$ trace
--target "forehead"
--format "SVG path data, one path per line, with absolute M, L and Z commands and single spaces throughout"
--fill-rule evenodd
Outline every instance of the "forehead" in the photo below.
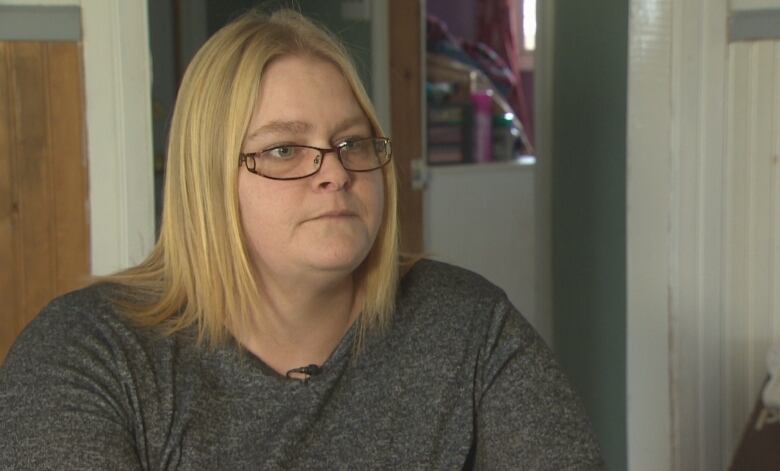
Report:
M 345 122 L 364 124 L 368 126 L 368 120 L 356 97 L 352 88 L 342 72 L 334 63 L 317 57 L 293 55 L 281 57 L 273 60 L 266 66 L 260 82 L 258 95 L 249 129 L 250 133 L 269 123 L 284 121 L 298 123 L 298 130 L 302 132 L 335 126 Z

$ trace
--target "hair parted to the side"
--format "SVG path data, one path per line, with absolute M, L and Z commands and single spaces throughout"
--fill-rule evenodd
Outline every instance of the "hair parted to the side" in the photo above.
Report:
M 168 334 L 192 327 L 196 327 L 199 342 L 213 345 L 226 341 L 235 333 L 255 325 L 253 317 L 261 313 L 261 297 L 242 228 L 237 193 L 238 158 L 257 97 L 261 76 L 267 64 L 275 58 L 288 55 L 309 55 L 331 61 L 341 70 L 378 137 L 384 136 L 374 110 L 346 50 L 333 35 L 293 10 L 283 9 L 267 15 L 251 10 L 216 32 L 196 54 L 184 75 L 175 105 L 169 138 L 162 224 L 159 238 L 150 255 L 139 265 L 99 280 L 119 284 L 116 303 L 137 325 L 160 326 Z M 397 179 L 393 161 L 382 168 L 385 196 L 384 214 L 377 238 L 367 257 L 355 273 L 356 287 L 362 293 L 363 309 L 357 325 L 359 346 L 367 332 L 386 325 L 393 311 L 398 279 L 398 257 Z

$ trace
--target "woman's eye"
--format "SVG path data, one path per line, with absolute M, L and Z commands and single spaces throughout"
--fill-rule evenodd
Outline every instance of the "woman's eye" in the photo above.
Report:
M 362 139 L 353 139 L 349 140 L 345 140 L 343 143 L 343 149 L 349 151 L 354 151 L 361 150 L 365 145 L 365 141 Z
M 290 158 L 294 156 L 296 152 L 296 146 L 280 146 L 263 152 L 264 155 L 275 158 L 279 159 L 283 159 Z

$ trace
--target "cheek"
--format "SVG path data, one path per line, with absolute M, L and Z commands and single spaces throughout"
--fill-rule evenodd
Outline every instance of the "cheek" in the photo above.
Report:
M 262 181 L 258 181 L 258 176 L 243 174 L 239 176 L 238 187 L 239 210 L 244 233 L 250 244 L 254 245 L 259 240 L 264 237 L 264 233 L 275 226 L 275 222 L 276 218 L 272 211 L 275 205 L 273 192 L 268 191 L 264 186 Z
M 239 175 L 238 184 L 238 190 L 239 208 L 242 225 L 243 223 L 245 234 L 249 229 L 248 225 L 255 219 L 253 213 L 256 212 L 257 202 L 256 188 L 252 184 L 252 182 L 248 176 L 244 173 Z
M 371 187 L 371 194 L 369 206 L 369 210 L 372 215 L 372 219 L 374 227 L 372 227 L 372 232 L 376 233 L 378 230 L 383 218 L 385 207 L 385 201 L 384 180 L 381 173 L 378 173 L 378 176 L 374 176 Z

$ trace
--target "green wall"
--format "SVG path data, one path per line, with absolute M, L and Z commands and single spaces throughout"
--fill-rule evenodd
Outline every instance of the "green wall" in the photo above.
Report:
M 628 0 L 557 0 L 555 4 L 554 47 L 552 200 L 553 316 L 554 348 L 584 401 L 592 420 L 609 469 L 621 470 L 627 467 L 626 432 L 626 143 Z
M 370 97 L 372 92 L 370 76 L 372 68 L 371 55 L 371 20 L 345 20 L 341 18 L 341 1 L 327 0 L 297 0 L 301 11 L 311 18 L 323 24 L 340 38 L 350 52 L 353 60 L 363 81 L 365 87 Z
M 251 8 L 256 7 L 263 11 L 270 12 L 282 6 L 296 9 L 312 19 L 324 25 L 342 41 L 350 52 L 369 95 L 372 93 L 370 76 L 371 72 L 371 20 L 345 20 L 341 18 L 341 0 L 208 0 L 207 5 L 208 24 L 209 36 L 241 13 Z

